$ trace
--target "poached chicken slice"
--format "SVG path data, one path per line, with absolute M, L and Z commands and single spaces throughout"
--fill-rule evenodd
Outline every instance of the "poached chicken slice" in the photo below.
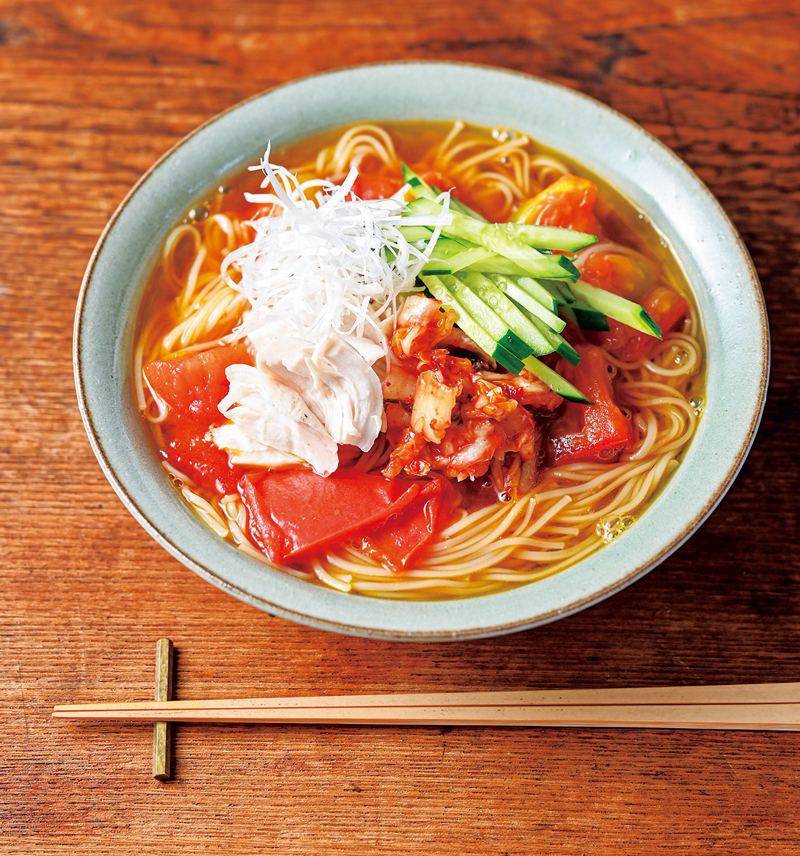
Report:
M 283 466 L 302 460 L 308 463 L 319 475 L 328 475 L 337 469 L 338 463 L 338 446 L 325 427 L 298 393 L 257 368 L 245 365 L 233 365 L 226 370 L 231 392 L 220 402 L 219 409 L 233 424 L 211 428 L 211 436 L 216 445 L 228 451 L 236 463 L 246 464 L 274 466 L 273 460 Z
M 296 392 L 323 425 L 335 443 L 356 446 L 363 451 L 369 451 L 381 430 L 383 415 L 383 398 L 380 380 L 370 364 L 353 345 L 340 336 L 332 334 L 317 345 L 302 339 L 289 337 L 274 340 L 269 346 L 258 350 L 256 360 L 258 369 Z
M 230 423 L 211 429 L 211 437 L 217 446 L 229 452 L 233 463 L 279 468 L 306 461 L 318 475 L 328 476 L 338 468 L 338 445 L 356 446 L 363 451 L 369 450 L 377 438 L 383 423 L 383 398 L 379 377 L 363 354 L 343 337 L 333 334 L 317 345 L 298 337 L 262 334 L 256 355 L 256 366 L 234 365 L 225 370 L 231 389 L 218 407 Z

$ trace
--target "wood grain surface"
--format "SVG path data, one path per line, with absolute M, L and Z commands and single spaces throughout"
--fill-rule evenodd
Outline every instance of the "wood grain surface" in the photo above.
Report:
M 171 780 L 151 779 L 152 725 L 51 721 L 54 703 L 151 698 L 155 641 L 164 636 L 175 641 L 175 699 L 297 694 L 616 687 L 799 680 L 800 640 L 798 327 L 800 318 L 800 20 L 796 0 L 597 0 L 593 3 L 455 0 L 383 4 L 361 0 L 245 2 L 11 2 L 0 0 L 0 416 L 0 636 L 2 719 L 0 766 L 0 853 L 5 854 L 385 854 L 792 854 L 800 848 L 800 734 L 573 730 L 227 725 L 173 726 Z M 351 64 L 402 58 L 440 58 L 485 63 L 539 75 L 598 98 L 646 127 L 684 158 L 716 195 L 740 231 L 759 270 L 770 315 L 773 349 L 770 395 L 753 451 L 732 490 L 696 536 L 642 581 L 585 612 L 535 630 L 491 640 L 445 644 L 401 644 L 337 636 L 270 617 L 205 583 L 156 546 L 122 506 L 95 462 L 78 414 L 71 365 L 72 316 L 82 275 L 103 226 L 135 180 L 176 141 L 220 110 L 283 81 Z

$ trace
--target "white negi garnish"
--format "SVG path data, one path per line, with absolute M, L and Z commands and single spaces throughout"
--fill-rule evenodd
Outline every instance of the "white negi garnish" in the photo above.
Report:
M 231 389 L 219 408 L 232 423 L 212 431 L 212 438 L 239 463 L 296 464 L 299 457 L 324 476 L 336 469 L 335 444 L 348 443 L 368 451 L 381 431 L 383 399 L 378 375 L 372 367 L 390 352 L 380 325 L 396 313 L 400 294 L 414 290 L 415 280 L 437 240 L 440 227 L 450 222 L 447 194 L 443 195 L 444 214 L 436 216 L 410 216 L 404 203 L 407 186 L 386 200 L 360 200 L 351 193 L 358 174 L 354 167 L 340 186 L 320 179 L 301 183 L 287 169 L 270 163 L 268 150 L 260 165 L 264 173 L 264 193 L 246 194 L 247 200 L 272 207 L 271 213 L 249 223 L 257 235 L 252 243 L 229 253 L 221 269 L 229 285 L 247 297 L 252 307 L 231 339 L 247 338 L 255 350 L 257 371 L 227 370 Z M 409 243 L 399 230 L 400 225 L 426 225 L 435 229 L 424 251 Z M 292 395 L 273 394 L 277 383 L 291 390 Z M 271 403 L 261 411 L 253 406 L 262 399 Z M 299 396 L 313 418 L 297 406 Z M 281 408 L 283 419 L 275 419 L 275 408 Z

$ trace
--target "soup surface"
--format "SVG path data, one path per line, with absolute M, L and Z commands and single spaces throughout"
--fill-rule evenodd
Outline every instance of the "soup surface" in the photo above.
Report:
M 165 242 L 139 317 L 134 372 L 140 408 L 167 477 L 207 525 L 246 553 L 286 573 L 345 592 L 381 597 L 431 599 L 474 596 L 529 583 L 568 567 L 626 532 L 678 464 L 703 410 L 700 322 L 677 264 L 654 225 L 600 180 L 511 130 L 416 122 L 359 125 L 270 153 L 265 171 L 250 171 L 190 209 Z M 562 280 L 435 262 L 445 245 L 430 214 L 400 239 L 389 220 L 417 194 L 405 184 L 409 175 L 473 223 L 514 223 L 558 227 L 598 236 L 584 248 L 546 252 L 540 257 L 575 273 Z M 504 348 L 520 347 L 516 335 L 492 352 L 469 318 L 466 300 L 487 299 L 486 281 L 500 287 L 530 328 L 529 282 L 538 283 L 553 299 L 554 321 L 533 323 L 559 349 L 532 361 Z M 597 290 L 641 305 L 661 329 L 662 339 L 597 312 Z M 395 236 L 368 257 L 376 272 L 352 249 L 372 240 L 383 216 L 382 236 Z M 344 252 L 326 275 L 331 246 Z M 376 291 L 373 281 L 388 276 L 389 286 Z

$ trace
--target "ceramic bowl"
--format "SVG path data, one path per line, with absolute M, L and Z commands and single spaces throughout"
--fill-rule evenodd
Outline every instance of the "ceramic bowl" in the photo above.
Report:
M 108 479 L 130 512 L 167 551 L 205 580 L 266 612 L 319 628 L 368 637 L 413 640 L 469 639 L 519 631 L 571 614 L 617 592 L 662 562 L 699 527 L 729 489 L 752 443 L 765 401 L 769 359 L 768 329 L 762 293 L 748 253 L 728 218 L 703 184 L 679 158 L 636 124 L 596 101 L 555 84 L 517 73 L 465 64 L 410 62 L 353 67 L 289 83 L 247 100 L 209 121 L 173 148 L 143 176 L 112 217 L 91 258 L 80 295 L 75 326 L 75 372 L 81 411 L 92 446 Z M 183 503 L 161 471 L 138 414 L 132 386 L 131 352 L 137 308 L 164 237 L 194 202 L 259 159 L 270 139 L 274 147 L 358 120 L 461 119 L 477 125 L 513 127 L 582 164 L 614 186 L 656 224 L 682 264 L 701 313 L 707 345 L 708 374 L 705 415 L 679 469 L 639 521 L 624 536 L 577 565 L 554 576 L 510 592 L 450 602 L 397 602 L 342 594 L 289 577 L 242 554 L 205 527 Z

